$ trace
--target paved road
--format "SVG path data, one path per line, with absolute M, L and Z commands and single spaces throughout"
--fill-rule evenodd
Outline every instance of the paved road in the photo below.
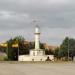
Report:
M 4 63 L 0 63 L 0 75 L 75 75 L 75 64 L 74 63 L 70 64 L 62 64 L 58 63 L 60 64 L 56 63 L 55 64 L 51 63 L 47 64 L 48 63 L 44 64 L 34 64 L 36 63 L 32 64 L 12 64 Z

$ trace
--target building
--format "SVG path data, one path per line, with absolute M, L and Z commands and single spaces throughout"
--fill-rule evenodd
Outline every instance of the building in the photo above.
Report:
M 35 49 L 31 49 L 29 55 L 21 55 L 18 57 L 18 61 L 41 61 L 52 60 L 53 62 L 54 58 L 54 55 L 45 55 L 45 51 L 42 49 L 40 49 L 40 34 L 39 27 L 37 25 L 35 28 L 35 34 L 34 32 L 35 38 Z

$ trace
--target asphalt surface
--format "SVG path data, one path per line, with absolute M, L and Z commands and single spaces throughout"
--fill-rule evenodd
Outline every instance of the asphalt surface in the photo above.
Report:
M 0 75 L 75 75 L 75 64 L 73 63 L 66 64 L 64 63 L 65 64 L 61 63 L 45 63 L 47 64 L 43 63 L 45 64 L 39 63 L 35 64 L 37 63 L 31 63 L 25 64 L 27 63 L 23 64 L 24 63 L 16 64 L 11 63 L 13 64 L 5 63 L 0 63 Z

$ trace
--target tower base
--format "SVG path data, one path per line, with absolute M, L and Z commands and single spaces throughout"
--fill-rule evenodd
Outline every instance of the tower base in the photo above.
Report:
M 34 56 L 24 55 L 20 55 L 19 58 L 18 62 L 19 61 L 47 61 L 47 60 L 49 57 L 49 61 L 54 61 L 54 56 L 53 55 L 49 55 L 39 56 Z
M 31 50 L 30 51 L 30 56 L 41 56 L 45 55 L 45 51 L 42 49 L 33 49 Z
M 30 49 L 30 55 L 21 55 L 19 56 L 19 60 L 17 61 L 46 61 L 47 60 L 54 61 L 54 55 L 45 55 L 45 51 L 43 49 L 39 49 L 39 50 L 32 49 L 31 51 Z

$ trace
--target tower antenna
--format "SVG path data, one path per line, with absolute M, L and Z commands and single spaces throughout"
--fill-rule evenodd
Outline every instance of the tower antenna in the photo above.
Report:
M 34 29 L 36 27 L 40 29 L 39 24 L 38 26 L 37 20 L 33 20 Z

